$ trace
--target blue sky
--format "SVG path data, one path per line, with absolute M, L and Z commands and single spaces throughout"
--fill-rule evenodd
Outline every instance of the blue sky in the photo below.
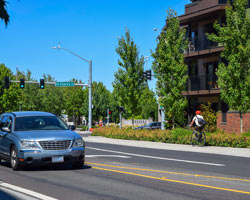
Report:
M 131 35 L 140 50 L 140 55 L 147 56 L 151 55 L 150 50 L 154 50 L 156 46 L 156 38 L 158 33 L 153 31 L 154 27 L 160 29 L 164 26 L 166 17 L 166 9 L 171 8 L 177 11 L 178 15 L 184 14 L 184 6 L 191 1 L 189 0 L 104 0 L 38 0 L 8 0 L 7 9 L 10 15 L 10 22 L 6 29 L 2 20 L 0 23 L 0 63 L 4 63 L 8 67 L 15 73 L 16 67 L 23 72 L 29 69 L 32 73 L 32 77 L 38 80 L 45 74 L 49 74 L 58 81 L 67 81 L 73 78 L 80 79 L 87 83 L 89 74 L 88 69 L 88 64 L 76 57 L 64 51 L 58 51 L 50 48 L 60 42 L 62 47 L 66 48 L 78 54 L 84 58 L 93 61 L 93 81 L 103 82 L 107 89 L 112 90 L 112 82 L 114 79 L 114 74 L 118 69 L 118 56 L 115 51 L 118 44 L 118 38 L 124 35 L 126 26 L 130 31 Z M 145 66 L 145 70 L 151 67 L 152 58 L 150 57 Z M 150 88 L 155 91 L 155 79 L 149 83 Z

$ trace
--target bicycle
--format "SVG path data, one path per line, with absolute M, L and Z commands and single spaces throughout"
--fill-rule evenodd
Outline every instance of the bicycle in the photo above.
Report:
M 200 133 L 194 129 L 193 130 L 191 136 L 191 145 L 193 146 L 197 145 L 201 146 L 205 146 L 206 144 L 206 135 L 204 131 L 203 131 Z

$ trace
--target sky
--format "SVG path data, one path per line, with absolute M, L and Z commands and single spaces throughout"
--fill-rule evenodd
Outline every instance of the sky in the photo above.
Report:
M 68 81 L 74 78 L 81 79 L 84 83 L 88 83 L 89 71 L 88 63 L 65 51 L 53 49 L 50 47 L 57 46 L 59 41 L 62 48 L 68 49 L 87 60 L 92 60 L 93 64 L 93 68 L 92 81 L 103 82 L 108 90 L 113 91 L 112 83 L 114 80 L 114 74 L 119 68 L 118 61 L 119 57 L 115 51 L 118 46 L 118 39 L 125 35 L 126 27 L 130 32 L 131 36 L 138 47 L 141 56 L 150 56 L 144 67 L 145 70 L 150 69 L 152 61 L 151 52 L 156 46 L 156 39 L 159 32 L 152 30 L 155 28 L 161 30 L 165 24 L 166 12 L 168 8 L 174 9 L 180 15 L 184 14 L 185 4 L 190 3 L 190 0 L 97 0 L 7 0 L 7 10 L 10 16 L 10 22 L 6 28 L 3 21 L 0 21 L 0 63 L 3 63 L 15 73 L 17 68 L 21 71 L 27 72 L 27 69 L 31 71 L 32 77 L 38 80 L 42 78 L 44 74 L 50 74 L 57 81 Z M 155 87 L 156 79 L 149 81 L 149 87 L 155 91 Z

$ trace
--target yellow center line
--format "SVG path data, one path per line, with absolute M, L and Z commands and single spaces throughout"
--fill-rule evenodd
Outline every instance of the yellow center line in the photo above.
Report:
M 250 194 L 250 192 L 238 190 L 231 189 L 219 187 L 212 186 L 200 184 L 190 182 L 180 181 L 172 179 L 167 179 L 164 177 L 162 178 L 151 176 L 140 174 L 139 174 L 128 172 L 116 170 L 108 169 L 97 167 L 91 167 L 98 170 L 109 171 L 119 173 L 131 175 L 142 177 L 153 179 L 166 181 L 168 182 L 172 182 L 184 184 L 196 186 L 208 188 L 214 189 L 227 191 L 239 193 L 246 194 Z
M 128 169 L 137 170 L 153 172 L 164 173 L 180 175 L 192 176 L 199 177 L 210 178 L 226 180 L 230 180 L 239 181 L 250 182 L 250 180 L 246 179 L 241 179 L 233 178 L 223 177 L 211 176 L 195 174 L 182 173 L 166 171 L 156 170 L 146 169 L 138 168 L 126 167 L 122 166 L 118 166 L 103 164 L 87 162 L 89 164 L 102 166 L 118 168 L 124 169 Z

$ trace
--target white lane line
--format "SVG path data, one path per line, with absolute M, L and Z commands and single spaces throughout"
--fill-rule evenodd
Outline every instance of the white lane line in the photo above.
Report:
M 217 166 L 221 166 L 219 167 L 225 166 L 224 164 L 220 164 L 204 162 L 194 161 L 189 160 L 185 160 L 169 158 L 160 157 L 150 156 L 138 154 L 129 153 L 116 151 L 109 150 L 96 148 L 88 147 L 85 148 L 95 150 L 102 151 L 116 153 L 127 155 L 135 156 L 140 157 L 150 158 L 164 160 L 174 161 L 181 162 L 191 163 L 198 164 L 208 165 Z
M 84 157 L 112 157 L 125 158 L 132 158 L 129 156 L 115 155 L 87 155 Z
M 43 200 L 59 200 L 39 193 L 26 189 L 13 185 L 7 183 L 1 182 L 0 185 L 0 187 L 6 188 L 11 190 L 14 191 L 24 194 L 28 195 L 29 196 L 37 198 Z

